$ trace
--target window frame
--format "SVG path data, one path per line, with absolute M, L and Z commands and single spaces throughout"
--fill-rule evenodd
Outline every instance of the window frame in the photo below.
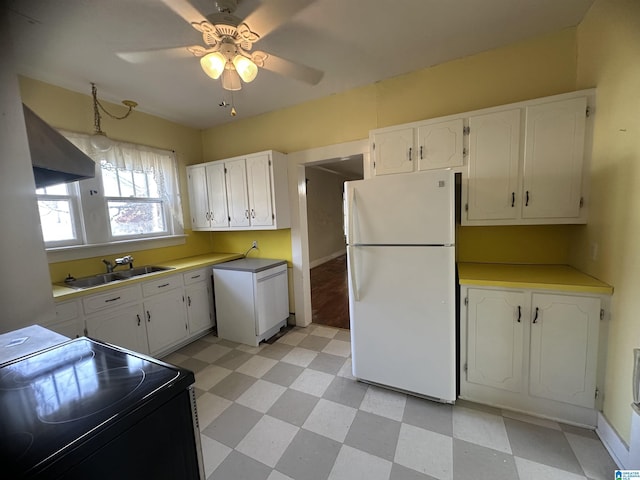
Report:
M 64 135 L 96 162 L 95 177 L 66 184 L 69 195 L 56 195 L 36 193 L 37 200 L 69 200 L 75 238 L 70 240 L 44 242 L 50 262 L 63 261 L 107 254 L 126 245 L 127 251 L 133 251 L 164 246 L 184 244 L 185 240 L 182 218 L 179 165 L 175 152 L 139 145 L 113 142 L 121 148 L 120 154 L 138 151 L 156 153 L 161 156 L 151 161 L 151 171 L 147 170 L 148 164 L 144 164 L 142 171 L 147 175 L 160 175 L 165 181 L 159 185 L 158 197 L 118 196 L 106 196 L 103 181 L 103 165 L 108 164 L 117 171 L 124 170 L 96 153 L 87 151 L 89 135 L 60 131 Z M 137 202 L 147 204 L 157 204 L 162 212 L 161 220 L 164 224 L 164 231 L 127 235 L 113 235 L 109 213 L 109 201 Z M 150 178 L 146 177 L 144 193 L 148 195 L 157 193 L 155 189 L 150 187 Z M 134 184 L 132 192 L 140 194 L 136 189 Z M 118 193 L 122 192 L 119 186 Z
M 43 239 L 46 248 L 54 248 L 78 246 L 86 243 L 86 239 L 83 218 L 82 206 L 81 205 L 78 182 L 73 182 L 65 185 L 67 190 L 67 195 L 56 194 L 38 193 L 36 188 L 36 196 L 38 211 L 39 213 L 41 201 L 68 201 L 70 210 L 71 224 L 74 236 L 73 238 L 64 240 L 46 240 L 41 217 L 39 216 Z M 45 189 L 49 187 L 42 187 Z

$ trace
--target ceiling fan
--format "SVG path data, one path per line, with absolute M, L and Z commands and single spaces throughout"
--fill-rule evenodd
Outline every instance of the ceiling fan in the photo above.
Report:
M 202 34 L 204 45 L 195 45 L 166 50 L 182 55 L 190 53 L 199 58 L 202 68 L 206 74 L 215 79 L 221 78 L 223 89 L 234 91 L 242 88 L 241 78 L 246 83 L 253 81 L 261 68 L 313 85 L 317 84 L 323 76 L 323 71 L 290 61 L 272 54 L 253 49 L 253 45 L 284 23 L 296 13 L 315 0 L 266 0 L 243 20 L 234 14 L 239 0 L 217 0 L 213 2 L 217 10 L 205 17 L 186 0 L 161 0 L 167 6 Z M 151 52 L 130 52 L 119 54 L 121 58 L 134 62 L 146 59 Z

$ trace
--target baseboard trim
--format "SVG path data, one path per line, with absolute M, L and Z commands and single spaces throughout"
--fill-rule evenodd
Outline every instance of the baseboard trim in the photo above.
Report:
M 340 250 L 342 251 L 335 252 L 327 256 L 309 262 L 309 269 L 313 268 L 330 261 L 342 255 L 346 254 L 346 250 Z
M 609 423 L 605 416 L 600 412 L 598 412 L 598 418 L 596 430 L 596 433 L 609 453 L 619 469 L 625 469 L 629 462 L 629 450 L 626 444 L 619 436 L 613 427 Z

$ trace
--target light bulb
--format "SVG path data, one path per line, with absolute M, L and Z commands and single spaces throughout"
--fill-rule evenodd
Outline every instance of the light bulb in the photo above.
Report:
M 235 67 L 237 72 L 244 82 L 248 83 L 252 81 L 256 78 L 258 72 L 258 68 L 254 62 L 250 59 L 244 56 L 240 55 L 236 55 L 233 59 L 233 63 Z
M 215 53 L 210 53 L 204 56 L 200 59 L 201 66 L 205 73 L 209 76 L 214 79 L 218 79 L 224 70 L 226 62 L 225 57 L 219 52 L 213 52 Z
M 112 144 L 111 140 L 107 137 L 105 133 L 101 131 L 97 131 L 90 137 L 90 142 L 93 148 L 98 152 L 106 152 L 111 148 Z
M 222 86 L 225 90 L 236 91 L 241 89 L 241 83 L 240 78 L 236 70 L 232 68 L 226 68 L 222 74 Z

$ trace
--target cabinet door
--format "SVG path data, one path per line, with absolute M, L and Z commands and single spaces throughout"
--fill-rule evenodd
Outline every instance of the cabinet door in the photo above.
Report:
M 150 354 L 155 354 L 167 347 L 176 343 L 187 336 L 187 327 L 183 293 L 182 289 L 175 289 L 170 291 L 145 300 L 144 303 L 145 316 Z
M 246 167 L 244 158 L 224 163 L 227 170 L 226 178 L 227 196 L 228 203 L 229 223 L 231 227 L 250 226 L 248 202 L 247 185 Z
M 256 311 L 257 315 L 256 328 L 256 335 L 261 335 L 277 325 L 279 323 L 288 318 L 289 314 L 288 293 L 288 283 L 286 266 L 283 266 L 268 270 L 269 274 L 263 275 L 256 279 Z
M 477 289 L 468 289 L 467 364 L 467 381 L 519 393 L 522 389 L 523 336 L 525 321 L 524 314 L 527 296 L 524 292 Z
M 568 100 L 527 107 L 526 112 L 526 123 L 524 169 L 524 204 L 522 210 L 522 218 L 571 218 L 580 216 L 583 156 L 586 113 L 586 97 L 581 97 Z
M 225 176 L 225 164 L 221 162 L 218 164 L 208 165 L 206 168 L 207 192 L 209 203 L 209 214 L 210 226 L 213 228 L 224 228 L 229 226 L 229 219 L 227 207 L 227 196 Z
M 461 166 L 463 163 L 463 119 L 457 119 L 450 121 L 427 125 L 422 126 L 417 129 L 418 139 L 418 170 L 425 170 Z
M 185 291 L 187 307 L 187 317 L 190 334 L 194 334 L 210 328 L 214 325 L 213 316 L 213 296 L 211 291 L 210 282 L 202 281 L 204 282 L 198 282 L 186 288 Z
M 250 221 L 252 226 L 272 226 L 274 222 L 272 191 L 272 179 L 271 160 L 269 154 L 263 154 L 247 158 L 246 162 L 250 216 Z
M 506 111 L 472 117 L 469 120 L 469 164 L 467 220 L 516 219 L 518 215 L 519 199 L 518 181 L 520 122 L 520 109 Z
M 188 167 L 188 183 L 190 208 L 192 229 L 205 229 L 210 227 L 209 214 L 209 208 L 207 188 L 207 180 L 206 169 L 204 166 Z
M 381 175 L 413 172 L 416 155 L 414 144 L 414 128 L 407 128 L 386 132 L 372 133 L 374 160 L 374 171 L 375 175 Z
M 530 377 L 529 382 L 530 394 L 589 408 L 594 408 L 597 353 L 599 329 L 600 302 L 599 298 L 535 293 L 532 298 L 531 315 Z
M 109 343 L 141 353 L 148 354 L 149 350 L 147 342 L 147 334 L 146 327 L 139 304 L 107 311 L 101 314 L 86 318 L 86 322 L 87 336 Z

